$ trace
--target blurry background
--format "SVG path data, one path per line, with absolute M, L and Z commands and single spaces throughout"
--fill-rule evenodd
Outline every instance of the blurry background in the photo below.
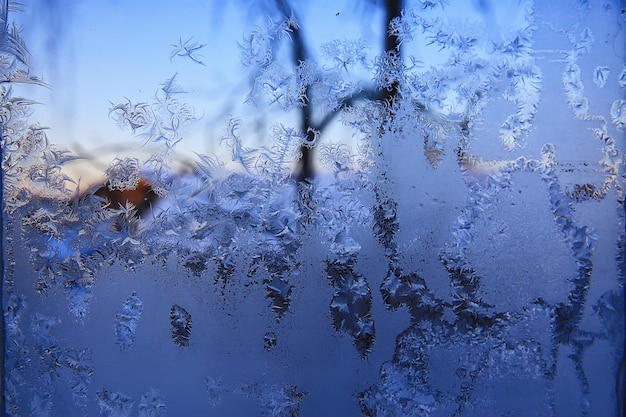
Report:
M 225 129 L 227 116 L 242 117 L 245 122 L 243 136 L 248 146 L 259 147 L 266 141 L 269 124 L 284 120 L 296 126 L 296 115 L 244 103 L 251 88 L 251 72 L 241 64 L 241 44 L 247 34 L 266 25 L 268 19 L 280 20 L 276 17 L 278 1 L 231 1 L 218 3 L 185 0 L 174 4 L 169 2 L 100 0 L 88 1 L 53 0 L 34 0 L 25 3 L 21 13 L 14 13 L 32 55 L 32 72 L 43 78 L 50 88 L 26 87 L 28 96 L 40 102 L 35 117 L 42 125 L 50 128 L 48 134 L 51 141 L 89 159 L 68 164 L 64 169 L 74 178 L 81 177 L 89 183 L 98 177 L 115 157 L 148 155 L 153 151 L 142 146 L 142 140 L 119 128 L 109 112 L 112 106 L 130 100 L 134 102 L 150 102 L 162 83 L 174 75 L 180 87 L 188 93 L 179 98 L 192 106 L 201 119 L 194 124 L 176 148 L 179 161 L 196 160 L 193 152 L 219 155 L 226 160 L 230 157 L 218 142 Z M 383 48 L 384 5 L 377 0 L 293 2 L 311 59 L 329 67 L 333 62 L 325 61 L 320 49 L 324 43 L 334 40 L 361 40 L 365 43 L 370 67 Z M 441 17 L 474 26 L 481 32 L 485 24 L 494 37 L 514 32 L 526 25 L 523 6 L 515 0 L 500 1 L 474 0 L 446 9 Z M 426 38 L 417 38 L 404 45 L 405 53 L 417 56 L 425 70 L 444 61 L 448 56 Z M 204 46 L 195 52 L 202 64 L 183 56 L 170 56 L 181 41 Z M 333 141 L 351 144 L 351 132 L 335 123 L 322 133 Z M 353 79 L 366 84 L 372 80 L 372 71 L 352 74 Z M 283 47 L 277 52 L 290 64 L 292 52 L 289 47 Z
M 63 410 L 66 415 L 133 415 L 155 387 L 172 415 L 271 415 L 276 402 L 301 404 L 301 416 L 358 416 L 365 405 L 390 411 L 405 408 L 444 415 L 610 415 L 615 409 L 614 378 L 623 319 L 623 141 L 624 16 L 620 1 L 414 1 L 407 5 L 417 12 L 406 17 L 416 36 L 403 44 L 406 65 L 412 67 L 409 97 L 417 102 L 432 93 L 426 117 L 411 112 L 382 138 L 376 132 L 368 137 L 379 152 L 372 155 L 364 186 L 336 165 L 336 183 L 317 189 L 311 224 L 298 228 L 302 208 L 289 198 L 292 188 L 247 175 L 225 173 L 209 203 L 195 201 L 173 184 L 171 209 L 146 222 L 147 231 L 101 226 L 98 218 L 75 219 L 67 205 L 21 207 L 15 214 L 15 282 L 11 292 L 27 300 L 20 315 L 7 359 L 32 366 L 11 366 L 17 403 L 36 416 Z M 15 94 L 39 101 L 32 119 L 47 127 L 50 141 L 88 158 L 67 165 L 70 176 L 94 181 L 115 157 L 152 155 L 152 148 L 108 114 L 113 105 L 154 101 L 155 94 L 172 75 L 186 92 L 177 97 L 193 107 L 198 118 L 175 147 L 179 161 L 197 160 L 194 152 L 232 158 L 220 144 L 230 115 L 242 118 L 241 135 L 247 147 L 266 147 L 272 123 L 300 127 L 302 112 L 246 102 L 257 72 L 241 65 L 239 46 L 250 32 L 267 30 L 269 19 L 279 23 L 278 1 L 233 1 L 223 6 L 206 6 L 206 2 L 109 2 L 32 1 L 15 14 L 32 55 L 32 73 L 42 77 L 51 88 L 17 85 Z M 338 64 L 323 54 L 324 42 L 360 39 L 366 44 L 366 64 L 338 70 L 342 77 L 368 90 L 386 37 L 383 1 L 326 1 L 294 2 L 308 54 L 324 69 Z M 376 321 L 376 338 L 366 359 L 354 348 L 352 334 L 332 327 L 344 294 L 371 296 L 371 309 L 357 317 Z M 144 303 L 134 345 L 125 351 L 115 330 L 135 293 Z M 171 308 L 180 305 L 194 318 L 189 346 L 178 346 L 170 335 Z M 328 278 L 347 248 L 359 259 L 348 269 L 363 282 L 346 290 Z M 321 141 L 356 146 L 358 132 L 335 120 L 322 133 Z M 412 291 L 395 309 L 382 289 L 402 270 L 400 288 Z M 271 294 L 292 289 L 289 310 L 278 321 Z M 283 42 L 272 51 L 287 65 L 292 65 L 293 43 Z M 105 393 L 128 408 L 116 414 L 103 408 Z M 232 281 L 219 283 L 225 261 L 234 263 Z M 429 316 L 421 297 L 433 296 L 436 313 Z M 388 121 L 362 117 L 358 122 L 383 125 Z M 246 188 L 260 179 L 270 190 Z M 457 42 L 475 38 L 475 45 L 466 48 Z M 276 346 L 264 346 L 275 335 Z

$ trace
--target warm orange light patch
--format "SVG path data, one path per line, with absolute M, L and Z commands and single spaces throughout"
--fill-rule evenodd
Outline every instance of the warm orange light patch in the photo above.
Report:
M 110 190 L 107 185 L 103 185 L 94 192 L 95 195 L 106 198 L 109 202 L 109 208 L 116 209 L 121 206 L 125 206 L 127 202 L 133 204 L 136 208 L 139 215 L 149 209 L 151 205 L 158 197 L 148 182 L 142 179 L 140 179 L 136 188 L 132 190 Z

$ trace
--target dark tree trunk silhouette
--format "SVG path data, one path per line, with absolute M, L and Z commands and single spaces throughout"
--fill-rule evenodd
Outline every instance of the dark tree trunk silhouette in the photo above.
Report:
M 0 201 L 2 205 L 0 212 L 0 222 L 2 229 L 0 232 L 0 267 L 2 271 L 1 277 L 2 281 L 0 284 L 0 304 L 3 314 L 0 318 L 0 364 L 3 376 L 0 379 L 0 395 L 3 399 L 0 403 L 0 416 L 5 416 L 4 392 L 4 372 L 6 371 L 5 364 L 5 348 L 4 344 L 5 340 L 4 313 L 5 309 L 4 302 L 4 287 L 6 280 L 6 271 L 4 242 L 7 237 L 5 234 L 7 231 L 5 227 L 4 212 L 4 166 L 0 171 Z M 0 146 L 0 161 L 4 162 L 4 146 Z M 3 136 L 0 131 L 0 141 L 3 141 Z
M 315 128 L 312 124 L 311 116 L 312 112 L 311 105 L 309 99 L 309 87 L 307 86 L 304 93 L 306 100 L 300 107 L 300 128 L 307 136 L 307 141 L 312 144 L 314 140 Z M 300 150 L 302 155 L 299 161 L 299 166 L 295 175 L 296 181 L 302 181 L 313 177 L 314 173 L 313 168 L 313 154 L 311 146 L 303 145 Z M 302 30 L 298 27 L 291 27 L 293 44 L 293 54 L 292 58 L 296 67 L 307 59 L 309 55 L 303 38 Z M 285 18 L 295 14 L 285 0 L 278 0 L 278 7 Z
M 299 109 L 300 115 L 300 129 L 307 137 L 307 143 L 300 147 L 301 157 L 293 177 L 299 182 L 311 180 L 315 175 L 314 168 L 314 140 L 316 132 L 322 132 L 331 121 L 338 115 L 341 110 L 357 101 L 365 99 L 378 99 L 386 103 L 391 103 L 399 93 L 400 83 L 396 81 L 390 88 L 379 91 L 366 90 L 360 90 L 346 96 L 340 100 L 338 108 L 326 115 L 316 124 L 312 117 L 314 104 L 311 99 L 308 86 L 304 93 L 306 99 Z M 385 18 L 383 24 L 385 29 L 384 44 L 384 53 L 400 55 L 400 42 L 397 36 L 389 33 L 388 28 L 393 19 L 401 16 L 403 5 L 403 0 L 385 0 L 384 6 L 385 10 Z M 295 66 L 305 61 L 309 56 L 302 29 L 291 26 L 291 36 L 293 44 L 292 59 Z M 275 0 L 278 9 L 285 19 L 294 16 L 298 20 L 294 10 L 290 6 L 287 0 Z
M 389 33 L 389 28 L 393 19 L 401 16 L 403 7 L 402 0 L 385 0 L 385 19 L 384 23 L 386 30 L 384 49 L 384 54 L 391 55 L 401 56 L 400 40 L 397 35 Z M 390 88 L 381 90 L 380 93 L 380 99 L 385 103 L 391 104 L 395 99 L 399 93 L 400 87 L 399 83 L 396 79 L 393 83 Z

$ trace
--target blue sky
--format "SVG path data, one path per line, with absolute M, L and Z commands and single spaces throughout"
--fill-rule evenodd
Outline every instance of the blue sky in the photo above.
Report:
M 114 158 L 123 154 L 141 154 L 141 140 L 120 129 L 108 114 L 111 103 L 121 103 L 127 98 L 134 102 L 152 100 L 160 83 L 176 74 L 180 84 L 189 93 L 180 98 L 195 108 L 197 114 L 203 116 L 186 135 L 177 150 L 183 158 L 193 158 L 193 152 L 209 154 L 220 151 L 219 138 L 229 114 L 246 118 L 264 110 L 242 105 L 249 88 L 247 73 L 240 63 L 240 51 L 237 44 L 245 33 L 253 29 L 266 18 L 257 1 L 235 1 L 220 3 L 186 0 L 177 3 L 137 0 L 128 1 L 110 0 L 71 1 L 67 0 L 35 0 L 25 6 L 24 12 L 14 16 L 23 24 L 24 35 L 33 55 L 32 65 L 34 74 L 40 75 L 50 84 L 51 89 L 36 88 L 24 93 L 44 104 L 37 107 L 34 119 L 50 128 L 49 137 L 52 142 L 77 152 L 97 156 L 98 161 L 74 163 L 69 167 L 73 176 L 89 175 L 88 171 L 100 171 Z M 378 53 L 382 18 L 381 12 L 368 1 L 358 2 L 350 0 L 324 0 L 297 3 L 300 20 L 310 45 L 316 47 L 329 40 L 362 38 L 369 43 L 371 57 Z M 466 17 L 489 21 L 492 26 L 506 17 L 511 24 L 517 17 L 514 12 L 517 0 L 497 1 L 489 15 L 477 14 L 479 0 L 446 9 L 446 16 Z M 182 57 L 170 58 L 171 46 L 183 38 L 207 45 L 199 51 L 204 66 Z M 262 132 L 254 135 L 258 138 L 264 136 Z
M 108 115 L 110 102 L 119 103 L 127 98 L 133 101 L 151 101 L 160 83 L 176 74 L 179 82 L 188 93 L 180 98 L 193 106 L 202 117 L 179 146 L 180 153 L 189 156 L 191 152 L 208 153 L 219 151 L 219 141 L 215 139 L 224 127 L 225 112 L 245 112 L 241 105 L 249 88 L 247 75 L 240 62 L 240 51 L 237 44 L 245 33 L 254 29 L 257 23 L 262 23 L 262 11 L 257 7 L 252 8 L 239 2 L 225 2 L 223 7 L 217 7 L 211 2 L 189 0 L 177 2 L 175 7 L 171 2 L 99 0 L 76 2 L 53 0 L 45 8 L 42 2 L 35 1 L 25 7 L 24 13 L 14 15 L 23 26 L 23 33 L 31 51 L 33 72 L 50 84 L 50 89 L 28 89 L 27 94 L 43 104 L 37 107 L 33 118 L 49 128 L 49 137 L 53 143 L 78 151 L 95 152 L 104 163 L 125 150 L 135 154 L 142 141 L 132 138 L 129 131 L 122 131 Z M 310 21 L 316 44 L 336 38 L 374 37 L 379 25 L 377 14 L 367 13 L 345 0 L 316 2 L 312 5 L 302 7 L 303 27 Z M 199 51 L 205 67 L 186 58 L 176 57 L 170 61 L 170 53 L 181 37 L 207 45 Z M 259 111 L 249 107 L 246 111 Z

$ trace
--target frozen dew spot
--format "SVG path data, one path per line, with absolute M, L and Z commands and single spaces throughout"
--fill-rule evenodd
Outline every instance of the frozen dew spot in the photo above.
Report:
M 49 340 L 50 338 L 50 330 L 61 323 L 60 319 L 45 316 L 39 313 L 35 313 L 32 319 L 31 326 L 31 332 L 34 338 L 39 342 Z
M 488 352 L 486 362 L 488 367 L 486 373 L 489 379 L 493 379 L 507 377 L 518 378 L 524 376 L 533 379 L 540 380 L 545 377 L 546 365 L 546 359 L 543 351 L 544 347 L 536 341 L 525 340 L 517 344 L 508 344 L 504 343 L 492 349 Z
M 88 282 L 84 282 L 71 280 L 67 280 L 65 284 L 69 307 L 70 312 L 78 319 L 83 320 L 87 314 L 89 302 L 91 301 L 93 283 L 90 279 Z
M 96 393 L 97 402 L 100 408 L 101 417 L 115 417 L 130 416 L 134 402 L 130 397 L 118 392 L 113 392 L 107 389 L 102 389 Z
M 293 285 L 289 284 L 286 279 L 276 274 L 271 277 L 271 280 L 264 281 L 267 297 L 271 301 L 272 309 L 281 317 L 289 308 L 291 294 L 293 289 Z
M 65 368 L 68 372 L 64 373 L 66 377 L 66 383 L 72 393 L 72 397 L 75 403 L 80 404 L 85 404 L 87 397 L 88 387 L 91 383 L 93 374 L 93 363 L 92 354 L 90 349 L 75 349 L 69 348 L 64 352 L 65 356 L 63 361 Z
M 280 386 L 273 386 L 262 391 L 261 398 L 261 417 L 291 417 L 298 416 L 300 409 L 300 402 L 307 393 L 300 391 L 296 386 L 286 385 Z
M 44 393 L 36 391 L 33 394 L 32 399 L 30 405 L 31 415 L 36 416 L 51 416 L 53 408 L 52 395 L 48 392 Z
M 589 106 L 587 98 L 580 94 L 576 94 L 570 96 L 568 101 L 572 109 L 575 116 L 580 119 L 585 119 L 588 114 L 589 110 Z
M 586 53 L 590 52 L 592 47 L 595 40 L 592 32 L 590 28 L 586 27 L 580 35 L 580 40 L 575 45 L 576 49 L 582 53 Z
M 209 376 L 205 377 L 205 386 L 207 393 L 210 407 L 216 407 L 222 400 L 225 390 L 223 381 L 221 377 L 214 378 Z
M 167 408 L 159 391 L 155 388 L 151 388 L 147 393 L 142 396 L 141 401 L 138 408 L 139 410 L 139 417 L 160 417 L 166 415 Z
M 626 125 L 626 100 L 619 99 L 614 101 L 612 105 L 610 110 L 611 116 L 612 121 L 616 127 L 616 128 L 620 129 L 624 129 Z
M 381 383 L 370 387 L 358 394 L 359 404 L 364 415 L 371 416 L 428 416 L 438 408 L 435 396 L 421 381 L 425 380 L 422 370 L 414 371 L 408 367 L 392 362 L 385 362 L 381 367 Z M 403 358 L 402 365 L 417 361 L 421 361 L 423 352 L 417 352 L 413 358 Z M 407 337 L 404 333 L 400 338 Z
M 143 304 L 135 292 L 133 292 L 124 303 L 120 311 L 116 315 L 115 327 L 117 342 L 119 345 L 121 350 L 126 350 L 130 348 L 134 342 L 138 322 L 141 316 L 143 308 Z
M 207 265 L 208 263 L 206 258 L 203 254 L 199 253 L 192 253 L 184 259 L 183 266 L 193 273 L 194 276 L 199 277 L 207 270 Z
M 170 314 L 170 326 L 172 339 L 177 346 L 185 347 L 189 346 L 189 340 L 191 332 L 191 323 L 192 325 L 191 315 L 183 308 L 177 305 L 173 305 Z
M 608 76 L 610 72 L 610 68 L 606 66 L 599 66 L 595 68 L 593 75 L 593 80 L 596 85 L 600 88 L 602 88 L 605 86 Z
M 264 349 L 268 351 L 269 351 L 275 347 L 277 343 L 277 335 L 273 332 L 267 332 L 264 337 Z
M 326 268 L 327 276 L 334 288 L 334 293 L 330 305 L 330 312 L 335 330 L 345 332 L 352 336 L 354 345 L 363 359 L 371 352 L 375 337 L 375 329 L 374 322 L 370 314 L 371 310 L 372 298 L 370 287 L 364 278 L 354 271 L 357 256 L 351 256 L 345 263 L 342 259 L 328 260 Z
M 624 313 L 624 305 L 623 300 L 619 299 L 624 295 L 616 291 L 609 291 L 602 295 L 593 306 L 594 313 L 598 316 L 602 324 L 602 331 L 607 337 L 616 340 L 623 339 L 624 335 L 623 323 Z
M 618 85 L 623 88 L 626 87 L 626 66 L 621 72 L 618 78 Z

